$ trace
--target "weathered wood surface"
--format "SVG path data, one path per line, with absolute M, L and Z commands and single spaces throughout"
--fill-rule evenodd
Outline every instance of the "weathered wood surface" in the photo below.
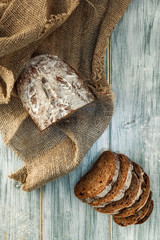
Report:
M 108 149 L 108 140 L 107 142 L 108 134 L 106 130 L 102 137 L 96 142 L 88 153 L 83 161 L 79 167 L 68 175 L 61 178 L 45 186 L 44 191 L 44 239 L 71 240 L 88 240 L 105 239 L 109 239 L 109 231 L 108 227 L 109 221 L 109 217 L 95 212 L 90 206 L 79 201 L 74 195 L 73 190 L 75 185 L 80 178 L 91 166 L 97 157 L 101 154 L 104 149 Z
M 113 151 L 122 152 L 129 156 L 133 160 L 140 164 L 149 175 L 151 180 L 151 188 L 153 192 L 154 205 L 154 210 L 150 219 L 142 225 L 138 226 L 131 226 L 126 228 L 122 228 L 113 223 L 113 239 L 134 240 L 160 240 L 160 147 L 160 60 L 160 0 L 149 1 L 133 0 L 130 5 L 124 17 L 119 23 L 113 33 L 111 39 L 111 65 L 112 73 L 111 78 L 112 84 L 112 88 L 115 94 L 115 111 L 111 125 L 111 148 Z
M 38 190 L 31 193 L 27 193 L 20 191 L 20 183 L 11 180 L 7 177 L 11 172 L 16 170 L 24 164 L 19 161 L 12 151 L 6 147 L 3 143 L 2 138 L 0 138 L 0 166 L 1 164 L 0 171 L 0 240 L 38 240 L 40 236 L 40 231 L 39 233 L 40 225 L 40 191 Z
M 160 88 L 160 33 L 159 29 L 160 23 L 160 0 L 148 1 L 132 0 L 130 5 L 124 16 L 112 34 L 111 41 L 111 72 L 110 76 L 112 83 L 112 88 L 115 94 L 115 111 L 111 125 L 93 146 L 77 169 L 68 175 L 48 184 L 39 190 L 29 193 L 21 192 L 18 184 L 7 178 L 8 174 L 23 165 L 15 156 L 12 151 L 7 148 L 0 138 L 0 240 L 64 240 L 113 240 L 121 239 L 132 240 L 159 240 L 160 232 L 160 190 L 159 186 L 160 182 L 160 152 L 159 148 L 160 136 L 160 106 L 159 102 Z M 89 168 L 102 151 L 109 148 L 109 144 L 113 151 L 122 152 L 126 154 L 133 160 L 141 164 L 150 177 L 155 205 L 154 211 L 149 221 L 141 226 L 131 226 L 126 228 L 122 228 L 113 223 L 113 228 L 109 229 L 109 217 L 103 214 L 97 213 L 90 207 L 82 203 L 76 199 L 73 193 L 74 186 L 79 179 Z

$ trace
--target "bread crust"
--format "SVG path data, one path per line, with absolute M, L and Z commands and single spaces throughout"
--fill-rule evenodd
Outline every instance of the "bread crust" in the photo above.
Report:
M 115 217 L 119 218 L 124 217 L 126 217 L 134 214 L 135 212 L 140 210 L 146 203 L 149 197 L 150 193 L 150 181 L 148 175 L 145 173 L 144 172 L 143 178 L 143 182 L 141 187 L 142 191 L 142 193 L 137 201 L 131 206 L 122 210 L 120 213 L 115 215 Z M 138 166 L 137 163 L 136 165 Z
M 143 208 L 138 211 L 134 213 L 134 215 L 128 217 L 120 218 L 116 218 L 114 215 L 113 218 L 114 222 L 115 222 L 119 225 L 124 227 L 130 225 L 135 224 L 140 221 L 140 220 L 144 218 L 144 217 L 147 213 L 150 208 L 150 207 L 152 200 L 152 192 L 150 192 L 150 195 L 146 203 Z
M 152 213 L 154 207 L 154 203 L 152 199 L 150 207 L 147 213 L 144 217 L 145 218 L 143 218 L 136 223 L 137 224 L 142 224 L 147 221 Z
M 133 172 L 131 184 L 127 191 L 125 193 L 123 198 L 117 201 L 109 203 L 109 204 L 102 208 L 95 208 L 95 210 L 102 213 L 113 214 L 116 212 L 121 210 L 122 209 L 131 205 L 133 200 L 136 196 L 138 192 L 140 183 L 139 182 L 137 175 Z
M 111 182 L 115 172 L 116 166 L 115 158 L 115 154 L 109 151 L 104 151 L 98 159 L 94 164 L 90 170 L 84 175 L 76 185 L 74 189 L 74 192 L 77 198 L 78 198 L 85 201 L 85 199 L 92 198 L 96 196 L 104 190 L 106 186 L 107 185 Z
M 118 156 L 120 163 L 120 168 L 119 175 L 117 180 L 113 186 L 111 190 L 105 197 L 98 199 L 91 203 L 90 204 L 93 208 L 95 205 L 95 207 L 101 204 L 112 201 L 120 192 L 121 190 L 124 186 L 128 175 L 130 170 L 130 166 L 131 162 L 130 163 L 128 159 L 125 155 L 121 154 L 118 154 Z

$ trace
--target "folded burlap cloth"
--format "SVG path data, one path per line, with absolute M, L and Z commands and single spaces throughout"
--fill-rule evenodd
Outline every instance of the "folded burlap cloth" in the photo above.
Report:
M 12 148 L 19 158 L 25 162 L 24 166 L 10 177 L 23 183 L 21 188 L 26 191 L 31 191 L 71 171 L 76 168 L 92 145 L 103 132 L 111 120 L 113 109 L 112 95 L 105 76 L 104 63 L 105 50 L 108 45 L 111 32 L 123 14 L 130 0 L 21 0 L 16 0 L 8 1 L 0 0 L 0 129 L 5 143 Z M 92 90 L 96 94 L 97 100 L 93 103 L 85 107 L 44 131 L 40 132 L 22 106 L 21 102 L 16 93 L 14 85 L 20 73 L 30 58 L 37 55 L 48 53 L 57 55 L 73 67 Z

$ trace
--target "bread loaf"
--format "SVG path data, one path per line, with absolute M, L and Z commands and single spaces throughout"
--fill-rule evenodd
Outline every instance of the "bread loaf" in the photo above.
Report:
M 84 84 L 84 83 L 78 74 L 66 63 L 62 61 L 59 57 L 50 55 L 42 55 L 32 58 L 23 71 L 18 81 L 17 86 L 18 93 L 24 107 L 41 131 L 63 118 L 67 116 L 78 109 L 94 101 L 95 97 Z

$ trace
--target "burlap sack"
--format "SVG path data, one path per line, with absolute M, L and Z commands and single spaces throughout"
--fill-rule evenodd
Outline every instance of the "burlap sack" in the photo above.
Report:
M 0 127 L 5 143 L 25 162 L 25 166 L 10 176 L 10 177 L 23 183 L 22 189 L 26 191 L 30 191 L 39 187 L 54 179 L 67 173 L 76 168 L 92 145 L 103 132 L 109 123 L 112 115 L 113 109 L 112 95 L 105 77 L 104 66 L 104 60 L 105 50 L 109 42 L 109 37 L 114 27 L 123 14 L 130 0 L 33 0 L 18 0 L 6 1 L 0 0 Z M 33 56 L 48 53 L 57 55 L 71 65 L 80 75 L 97 96 L 97 100 L 93 103 L 72 114 L 72 115 L 42 132 L 40 132 L 36 126 L 24 110 L 15 90 L 14 85 L 18 77 L 24 66 L 32 56 Z

